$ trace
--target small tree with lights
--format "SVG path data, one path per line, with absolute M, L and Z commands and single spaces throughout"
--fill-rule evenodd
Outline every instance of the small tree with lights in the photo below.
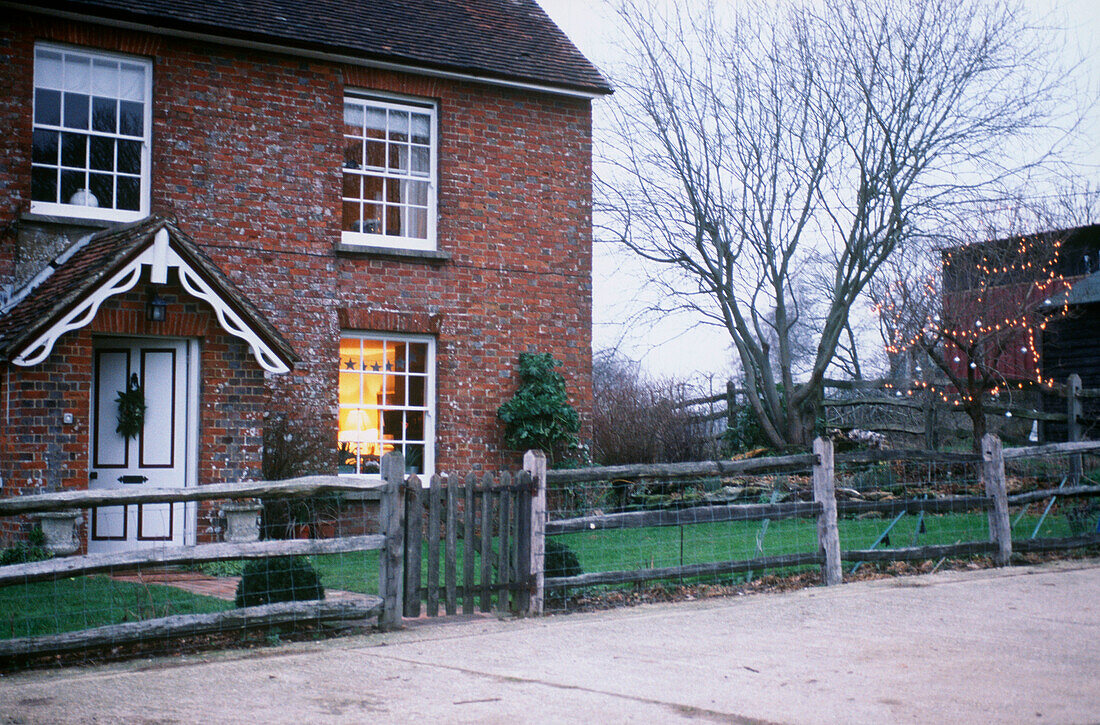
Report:
M 889 356 L 911 354 L 916 360 L 912 384 L 898 388 L 898 395 L 912 395 L 926 390 L 932 399 L 962 408 L 973 425 L 973 446 L 976 453 L 987 430 L 987 415 L 992 404 L 1007 410 L 1014 395 L 1037 386 L 1050 387 L 1054 384 L 1042 375 L 1040 352 L 1041 332 L 1052 318 L 1068 314 L 1062 291 L 1067 287 L 1058 265 L 1062 239 L 1055 232 L 999 237 L 993 233 L 984 236 L 985 241 L 954 240 L 936 245 L 922 267 L 909 259 L 873 288 L 872 292 Z

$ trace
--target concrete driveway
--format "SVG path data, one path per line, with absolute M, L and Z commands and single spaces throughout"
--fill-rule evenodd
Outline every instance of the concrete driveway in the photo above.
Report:
M 944 573 L 807 590 L 526 620 L 437 621 L 394 633 L 253 651 L 143 661 L 103 667 L 22 673 L 0 679 L 1 722 L 509 722 L 665 722 L 686 719 L 727 723 L 1039 722 L 1044 723 L 1100 723 L 1100 559 L 1031 567 Z

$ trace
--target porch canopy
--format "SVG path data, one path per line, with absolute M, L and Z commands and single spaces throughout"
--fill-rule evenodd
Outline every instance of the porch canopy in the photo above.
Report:
M 128 291 L 138 284 L 147 266 L 152 284 L 166 284 L 169 269 L 175 269 L 181 286 L 193 296 L 210 304 L 222 329 L 246 342 L 262 368 L 273 373 L 287 373 L 299 359 L 285 338 L 197 245 L 172 222 L 153 215 L 145 220 L 105 230 L 75 242 L 0 307 L 0 358 L 19 366 L 34 366 L 48 357 L 60 336 L 90 324 L 105 299 Z

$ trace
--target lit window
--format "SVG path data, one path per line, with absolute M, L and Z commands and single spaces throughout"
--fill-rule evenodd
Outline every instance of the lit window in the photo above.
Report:
M 44 45 L 35 48 L 31 188 L 31 212 L 47 214 L 130 222 L 147 215 L 149 206 L 149 146 L 151 135 L 151 62 L 137 58 Z
M 338 448 L 340 473 L 378 474 L 381 455 L 396 450 L 404 454 L 407 473 L 430 474 L 434 466 L 433 414 L 434 402 L 434 340 L 425 337 L 395 336 L 379 337 L 344 333 L 340 343 Z
M 428 105 L 413 105 L 373 99 L 347 97 L 344 104 L 343 241 L 355 244 L 420 249 L 435 249 L 435 137 L 435 108 Z

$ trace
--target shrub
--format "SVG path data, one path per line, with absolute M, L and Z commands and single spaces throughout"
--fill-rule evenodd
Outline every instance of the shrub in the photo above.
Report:
M 300 557 L 279 557 L 249 561 L 244 567 L 236 594 L 236 606 L 243 607 L 254 606 L 287 601 L 303 601 L 324 599 L 324 591 L 320 583 L 320 578 L 308 561 Z
M 544 572 L 546 577 L 567 577 L 581 575 L 583 571 L 576 553 L 567 545 L 549 537 L 545 542 Z
M 559 363 L 548 353 L 521 353 L 518 361 L 519 385 L 514 397 L 498 408 L 497 415 L 504 425 L 504 442 L 512 450 L 538 449 L 544 451 L 552 465 L 560 452 L 577 450 L 578 446 L 579 415 L 569 403 L 564 378 L 554 369 Z
M 714 459 L 717 452 L 709 424 L 684 404 L 697 393 L 687 383 L 675 380 L 654 380 L 643 375 L 637 364 L 617 358 L 613 354 L 603 353 L 595 356 L 593 370 L 594 413 L 593 418 L 593 457 L 599 465 L 676 462 Z
M 37 526 L 30 531 L 26 540 L 18 543 L 11 547 L 0 550 L 0 566 L 25 563 L 43 560 L 51 557 L 51 553 L 45 547 L 45 536 L 42 530 Z

